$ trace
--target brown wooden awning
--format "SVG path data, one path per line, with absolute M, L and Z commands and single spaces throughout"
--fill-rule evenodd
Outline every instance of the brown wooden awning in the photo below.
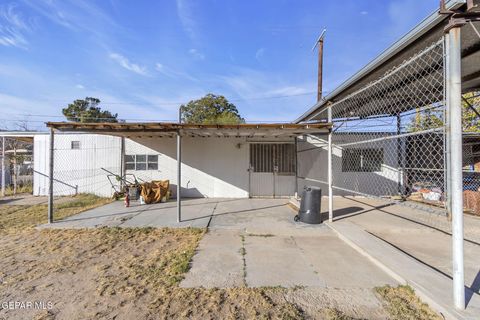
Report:
M 247 124 L 225 125 L 182 124 L 176 123 L 163 123 L 158 122 L 146 123 L 89 123 L 67 122 L 48 122 L 46 126 L 58 131 L 92 133 L 128 137 L 174 137 L 179 131 L 183 136 L 200 137 L 293 137 L 306 134 L 325 133 L 330 130 L 332 124 L 326 123 L 294 124 L 290 123 Z

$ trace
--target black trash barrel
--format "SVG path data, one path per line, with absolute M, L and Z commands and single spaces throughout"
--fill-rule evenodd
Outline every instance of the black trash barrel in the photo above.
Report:
M 319 187 L 311 186 L 306 186 L 303 191 L 301 200 L 300 209 L 298 214 L 295 218 L 295 220 L 310 224 L 319 224 L 323 222 L 322 217 L 321 210 L 321 190 Z

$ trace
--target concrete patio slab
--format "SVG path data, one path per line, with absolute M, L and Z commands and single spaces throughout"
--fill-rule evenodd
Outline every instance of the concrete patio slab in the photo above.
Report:
M 420 297 L 436 310 L 440 311 L 443 315 L 449 319 L 477 319 L 480 312 L 480 297 L 468 288 L 466 288 L 466 293 L 468 304 L 467 310 L 463 311 L 458 311 L 453 307 L 452 298 L 452 283 L 451 279 L 427 266 L 411 256 L 393 247 L 387 243 L 369 233 L 357 225 L 349 221 L 338 221 L 329 224 L 343 240 L 369 259 L 398 281 L 412 286 Z

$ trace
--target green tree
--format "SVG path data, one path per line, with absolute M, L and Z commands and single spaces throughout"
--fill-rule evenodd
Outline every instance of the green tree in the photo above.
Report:
M 62 109 L 62 113 L 69 121 L 78 122 L 117 122 L 117 118 L 118 114 L 112 114 L 110 111 L 104 110 L 97 106 L 102 102 L 99 99 L 90 97 L 86 97 L 85 99 L 77 99 L 67 107 Z
M 185 105 L 181 105 L 182 123 L 201 124 L 237 124 L 246 122 L 240 115 L 236 106 L 228 101 L 224 96 L 211 94 L 209 94 L 199 99 L 190 101 Z
M 462 126 L 464 132 L 475 132 L 480 133 L 480 118 L 477 113 L 480 112 L 480 108 L 478 107 L 480 104 L 480 97 L 477 92 L 473 93 L 468 93 L 464 95 L 465 100 L 463 101 Z M 473 108 L 478 112 L 476 112 L 471 108 Z
M 466 100 L 462 100 L 462 124 L 463 132 L 480 132 L 480 118 L 477 113 L 480 112 L 480 97 L 477 92 L 473 92 L 462 95 Z M 433 110 L 432 109 L 422 110 L 417 109 L 416 113 L 407 127 L 409 132 L 413 132 L 437 128 L 443 126 L 443 111 Z M 472 110 L 473 107 L 477 112 Z

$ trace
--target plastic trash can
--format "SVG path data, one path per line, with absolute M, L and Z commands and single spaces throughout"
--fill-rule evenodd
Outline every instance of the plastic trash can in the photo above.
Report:
M 321 211 L 321 195 L 322 193 L 320 187 L 310 186 L 306 186 L 303 191 L 301 200 L 300 209 L 298 213 L 295 217 L 295 221 L 299 221 L 310 224 L 319 224 L 323 222 Z

